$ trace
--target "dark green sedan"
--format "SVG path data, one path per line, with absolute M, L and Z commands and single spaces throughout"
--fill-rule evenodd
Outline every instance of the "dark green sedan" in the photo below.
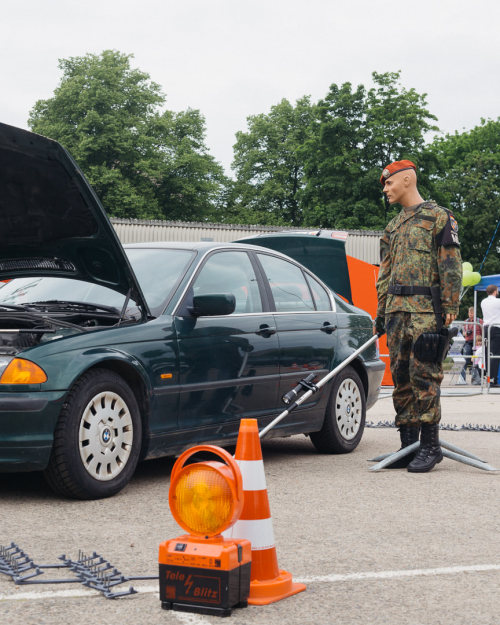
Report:
M 185 243 L 138 244 L 122 247 L 97 198 L 74 161 L 57 142 L 0 123 L 0 281 L 0 320 L 0 471 L 43 471 L 50 486 L 61 495 L 83 499 L 113 496 L 129 482 L 139 460 L 176 454 L 198 442 L 234 443 L 241 417 L 255 417 L 263 428 L 285 408 L 280 398 L 312 371 L 319 379 L 372 336 L 372 321 L 367 314 L 344 302 L 307 269 L 280 253 L 249 244 Z M 321 453 L 346 453 L 356 448 L 363 433 L 366 409 L 376 401 L 384 367 L 373 345 L 318 392 L 269 432 L 268 437 L 305 433 Z

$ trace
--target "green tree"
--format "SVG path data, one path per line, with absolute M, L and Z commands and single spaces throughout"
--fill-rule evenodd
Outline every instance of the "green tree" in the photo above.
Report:
M 474 270 L 479 270 L 500 218 L 500 152 L 498 148 L 500 144 L 500 118 L 496 120 L 482 120 L 481 124 L 471 130 L 435 139 L 428 150 L 437 168 L 432 177 L 436 198 L 441 204 L 452 209 L 459 224 L 459 230 L 463 259 L 473 264 Z M 483 275 L 500 273 L 500 232 L 498 231 L 481 271 Z
M 150 179 L 154 181 L 157 201 L 162 208 L 162 216 L 167 219 L 172 219 L 198 221 L 218 219 L 218 213 L 225 191 L 227 180 L 222 167 L 209 154 L 205 142 L 205 121 L 198 110 L 189 109 L 178 113 L 167 111 L 160 115 L 155 115 L 149 122 L 149 133 L 154 139 L 154 157 L 149 174 Z
M 59 67 L 64 75 L 52 98 L 37 101 L 30 114 L 29 123 L 32 130 L 55 139 L 68 149 L 93 185 L 107 212 L 112 216 L 133 218 L 204 219 L 213 212 L 217 196 L 223 190 L 224 178 L 222 168 L 208 153 L 205 143 L 205 123 L 199 111 L 189 110 L 180 113 L 160 112 L 166 100 L 158 84 L 150 80 L 149 75 L 130 66 L 131 56 L 112 50 L 107 50 L 98 55 L 91 54 L 59 60 Z
M 300 200 L 300 193 L 304 185 L 304 174 L 303 161 L 298 151 L 310 135 L 314 114 L 309 97 L 303 97 L 293 106 L 286 98 L 271 108 L 270 113 L 251 116 L 247 118 L 248 132 L 237 132 L 233 166 L 236 176 L 233 192 L 233 207 L 230 213 L 234 219 L 242 223 L 253 223 L 282 225 L 299 224 L 304 220 L 304 212 Z
M 419 181 L 421 190 L 426 193 L 429 186 L 426 173 L 427 163 L 431 156 L 424 154 L 425 134 L 438 128 L 432 123 L 437 118 L 426 109 L 426 95 L 417 93 L 413 88 L 408 90 L 400 84 L 400 72 L 380 74 L 373 72 L 374 87 L 368 90 L 360 84 L 354 91 L 350 82 L 339 86 L 333 84 L 325 98 L 316 107 L 319 131 L 311 135 L 302 152 L 304 158 L 307 183 L 303 195 L 303 203 L 309 207 L 307 222 L 325 227 L 356 229 L 361 228 L 382 228 L 396 211 L 397 207 L 388 210 L 383 201 L 379 179 L 381 170 L 388 162 L 409 158 L 418 164 L 420 174 Z

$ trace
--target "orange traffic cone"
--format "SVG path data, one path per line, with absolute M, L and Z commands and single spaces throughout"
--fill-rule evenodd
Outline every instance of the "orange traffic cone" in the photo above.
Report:
M 252 552 L 250 592 L 247 603 L 257 605 L 265 605 L 293 595 L 306 589 L 305 584 L 293 583 L 291 573 L 279 569 L 278 565 L 264 470 L 257 419 L 241 419 L 235 455 L 235 459 L 240 468 L 243 480 L 244 501 L 243 510 L 238 521 L 222 535 L 227 538 L 244 538 L 250 540 Z

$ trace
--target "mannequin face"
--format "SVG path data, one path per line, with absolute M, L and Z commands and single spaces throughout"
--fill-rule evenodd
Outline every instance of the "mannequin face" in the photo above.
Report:
M 383 191 L 385 194 L 390 204 L 399 203 L 404 206 L 403 200 L 408 190 L 410 177 L 405 170 L 394 174 L 386 180 Z

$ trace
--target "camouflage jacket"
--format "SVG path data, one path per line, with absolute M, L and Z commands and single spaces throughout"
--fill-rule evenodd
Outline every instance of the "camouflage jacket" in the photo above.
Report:
M 440 286 L 442 314 L 458 314 L 459 298 L 462 279 L 462 265 L 457 223 L 450 211 L 439 206 L 434 202 L 424 202 L 416 206 L 404 209 L 388 224 L 381 239 L 380 250 L 380 268 L 377 283 L 378 304 L 377 315 L 382 317 L 387 313 L 399 311 L 412 312 L 434 312 L 431 297 L 424 295 L 397 295 L 388 293 L 389 285 L 399 284 L 410 286 Z

